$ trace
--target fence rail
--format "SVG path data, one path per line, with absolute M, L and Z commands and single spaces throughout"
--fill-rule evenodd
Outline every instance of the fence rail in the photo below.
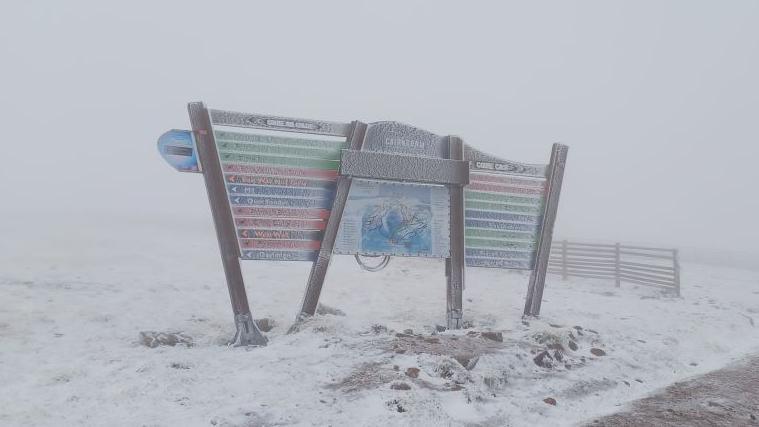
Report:
M 625 282 L 671 290 L 680 296 L 680 271 L 678 250 L 674 249 L 624 245 L 619 243 L 611 244 L 601 244 L 564 241 L 553 241 L 549 260 L 548 273 L 560 275 L 564 281 L 570 276 L 577 277 L 614 280 L 617 287 Z

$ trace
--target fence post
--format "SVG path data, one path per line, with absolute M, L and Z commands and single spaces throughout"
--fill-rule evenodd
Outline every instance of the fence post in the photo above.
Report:
M 680 296 L 680 272 L 679 253 L 679 249 L 673 249 L 673 257 L 674 279 L 675 291 L 677 296 Z
M 621 246 L 619 242 L 615 242 L 615 284 L 616 288 L 621 286 L 620 267 L 620 262 L 621 258 L 620 247 Z
M 563 240 L 561 245 L 562 249 L 562 280 L 565 281 L 568 279 L 568 275 L 567 256 L 567 248 L 568 244 L 567 240 Z

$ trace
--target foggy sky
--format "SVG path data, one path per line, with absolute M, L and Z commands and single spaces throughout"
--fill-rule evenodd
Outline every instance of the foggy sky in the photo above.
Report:
M 21 221 L 30 212 L 49 215 L 68 214 L 138 218 L 145 221 L 170 221 L 172 215 L 211 221 L 201 176 L 176 173 L 157 154 L 155 139 L 169 128 L 189 128 L 186 103 L 202 99 L 209 107 L 336 121 L 400 121 L 441 134 L 457 134 L 479 149 L 516 161 L 546 163 L 552 142 L 566 143 L 570 149 L 556 232 L 556 236 L 751 251 L 759 241 L 757 182 L 759 147 L 759 1 L 418 2 L 414 1 L 276 2 L 75 2 L 5 2 L 0 7 L 0 122 L 2 126 L 2 166 L 0 170 L 0 218 L 5 222 Z

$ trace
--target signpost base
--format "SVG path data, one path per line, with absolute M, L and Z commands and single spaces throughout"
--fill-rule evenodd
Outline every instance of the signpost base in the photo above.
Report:
M 239 314 L 235 316 L 236 333 L 229 345 L 234 346 L 264 346 L 267 344 L 268 340 L 261 332 L 253 320 L 250 314 Z
M 460 329 L 463 327 L 462 320 L 462 314 L 461 310 L 449 310 L 447 318 L 447 329 Z

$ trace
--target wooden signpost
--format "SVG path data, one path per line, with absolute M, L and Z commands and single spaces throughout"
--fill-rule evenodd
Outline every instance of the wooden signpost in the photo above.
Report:
M 341 123 L 207 109 L 202 103 L 190 103 L 189 108 L 192 131 L 170 130 L 159 139 L 159 152 L 175 169 L 186 172 L 200 172 L 204 176 L 236 325 L 235 345 L 265 345 L 267 340 L 253 321 L 240 268 L 240 260 L 300 261 L 313 262 L 297 322 L 315 313 L 332 254 L 439 257 L 445 260 L 448 329 L 462 327 L 462 297 L 465 266 L 525 269 L 532 271 L 525 315 L 538 315 L 567 148 L 556 144 L 548 166 L 522 164 L 498 159 L 471 148 L 455 136 L 441 136 L 397 122 Z

